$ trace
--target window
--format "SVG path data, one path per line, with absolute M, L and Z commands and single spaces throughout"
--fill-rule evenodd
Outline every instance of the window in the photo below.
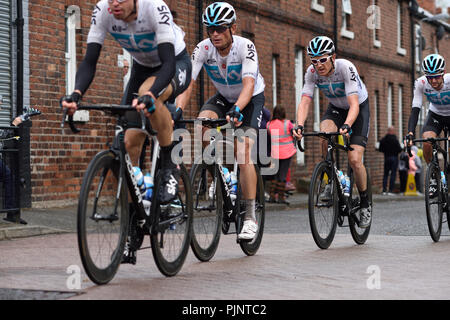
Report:
M 342 0 L 343 11 L 342 14 L 342 19 L 341 36 L 350 39 L 354 39 L 354 34 L 353 32 L 349 30 L 351 26 L 351 22 L 350 19 L 352 12 L 351 4 L 350 0 Z
M 400 55 L 406 55 L 406 51 L 407 52 L 405 48 L 403 48 L 403 29 L 402 31 L 403 24 L 402 14 L 403 16 L 402 2 L 404 1 L 398 0 L 397 5 L 397 53 Z
M 374 117 L 375 121 L 374 125 L 374 129 L 375 143 L 376 147 L 378 147 L 379 140 L 379 126 L 380 122 L 379 98 L 379 91 L 375 91 L 374 98 Z
M 399 85 L 398 92 L 398 119 L 399 133 L 398 137 L 400 142 L 403 141 L 403 131 L 404 133 L 403 124 L 403 86 L 401 85 Z
M 368 20 L 367 21 L 367 28 L 373 31 L 373 45 L 378 48 L 381 47 L 381 42 L 379 38 L 379 31 L 381 28 L 381 10 L 379 6 L 378 5 L 378 0 L 372 0 L 372 5 L 368 7 L 367 12 L 370 15 Z
M 296 118 L 297 114 L 298 106 L 301 100 L 301 94 L 303 87 L 303 79 L 304 75 L 303 66 L 304 65 L 303 60 L 303 49 L 301 48 L 297 48 L 295 52 L 295 86 L 296 98 L 296 102 L 295 125 L 296 123 Z M 299 165 L 303 165 L 305 164 L 305 160 L 304 153 L 297 150 L 297 164 Z
M 393 112 L 393 85 L 391 84 L 389 84 L 388 88 L 388 92 L 387 111 L 387 125 L 388 127 L 393 126 L 393 120 L 392 116 Z
M 77 5 L 72 5 L 67 8 L 66 15 L 66 50 L 65 54 L 66 62 L 66 94 L 70 95 L 73 91 L 75 86 L 75 80 L 77 64 L 76 57 L 76 30 L 81 30 L 80 21 L 80 9 Z M 85 110 L 83 111 L 77 111 L 74 115 L 74 121 L 82 121 L 84 122 L 89 121 L 89 112 Z
M 312 0 L 311 3 L 311 9 L 320 13 L 324 13 L 325 12 L 325 8 L 322 3 L 324 1 L 322 0 Z

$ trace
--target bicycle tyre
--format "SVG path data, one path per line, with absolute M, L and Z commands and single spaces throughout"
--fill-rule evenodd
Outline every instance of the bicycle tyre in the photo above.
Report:
M 327 249 L 331 244 L 335 236 L 337 225 L 337 220 L 339 212 L 338 189 L 337 182 L 333 178 L 332 169 L 326 161 L 322 161 L 315 166 L 312 177 L 309 190 L 308 204 L 308 208 L 310 227 L 314 241 L 320 249 Z M 331 179 L 332 197 L 331 201 L 327 201 L 327 206 L 331 209 L 325 216 L 320 209 L 323 203 L 319 203 L 319 196 L 323 191 L 326 184 L 324 180 L 325 174 Z M 326 221 L 326 229 L 321 228 L 319 225 L 321 220 Z
M 159 271 L 166 276 L 170 277 L 176 275 L 180 270 L 183 265 L 188 252 L 191 240 L 191 236 L 193 209 L 192 191 L 189 176 L 184 166 L 179 165 L 180 174 L 178 198 L 170 204 L 165 206 L 160 205 L 157 195 L 161 186 L 160 174 L 158 173 L 155 181 L 150 214 L 152 223 L 150 234 L 151 246 L 154 259 Z M 174 215 L 172 211 L 179 207 L 182 211 Z M 168 219 L 172 219 L 176 217 L 176 221 L 172 223 L 167 223 Z
M 256 235 L 252 241 L 240 241 L 239 243 L 242 250 L 247 256 L 251 256 L 255 255 L 259 248 L 261 244 L 264 230 L 265 218 L 265 208 L 264 185 L 263 180 L 259 168 L 256 164 L 255 167 L 257 178 L 257 192 L 255 200 L 255 213 L 258 226 L 258 230 Z M 240 200 L 241 196 L 239 191 L 236 201 Z M 241 225 L 243 223 L 243 219 L 241 219 Z M 242 229 L 242 225 L 239 229 L 240 230 Z
M 117 191 L 120 166 L 113 153 L 109 151 L 105 151 L 99 153 L 93 158 L 88 167 L 84 176 L 79 198 L 77 218 L 77 228 L 78 244 L 81 260 L 87 275 L 96 284 L 106 284 L 114 277 L 120 265 L 127 235 L 129 218 L 127 194 L 127 188 L 125 183 L 122 184 L 119 195 L 119 203 L 115 203 Z M 94 219 L 103 213 L 112 214 L 111 209 L 117 204 L 119 222 L 115 223 L 111 221 L 97 220 Z M 97 175 L 99 172 L 104 178 L 104 182 L 101 189 L 95 184 L 100 181 Z M 105 198 L 99 198 L 101 201 L 95 201 L 96 194 L 101 197 L 105 194 Z M 104 243 L 107 247 L 105 253 L 102 252 L 101 247 Z M 103 234 L 100 234 L 106 230 L 110 231 Z M 106 245 L 109 239 L 110 246 Z M 96 203 L 97 207 L 92 205 Z
M 209 261 L 214 255 L 217 249 L 221 235 L 221 230 L 223 215 L 223 200 L 222 189 L 220 185 L 218 167 L 214 165 L 198 164 L 194 164 L 190 172 L 190 176 L 193 193 L 193 215 L 191 241 L 191 247 L 193 252 L 197 259 L 203 262 Z M 209 204 L 212 205 L 209 195 L 208 178 L 204 186 L 203 174 L 207 175 L 208 172 L 213 180 L 216 176 L 215 197 L 215 211 L 202 210 L 198 209 L 198 205 L 201 200 L 209 200 Z M 201 204 L 208 204 L 208 201 L 205 201 Z
M 443 195 L 442 190 L 440 169 L 434 163 L 430 163 L 427 168 L 426 178 L 425 183 L 425 202 L 427 221 L 428 229 L 431 237 L 434 242 L 438 242 L 440 238 L 442 228 L 443 208 Z M 438 188 L 437 193 L 437 197 L 430 198 L 430 179 L 436 179 Z
M 352 215 L 349 215 L 349 226 L 352 237 L 355 242 L 359 245 L 364 244 L 367 240 L 370 232 L 371 226 L 373 219 L 373 206 L 372 195 L 371 180 L 368 172 L 366 167 L 367 181 L 367 189 L 369 205 L 371 211 L 372 219 L 370 225 L 366 228 L 359 228 L 357 221 L 354 219 Z M 351 174 L 350 180 L 351 182 L 351 195 L 353 203 L 357 201 L 356 194 L 354 197 L 354 175 L 353 170 L 348 169 Z

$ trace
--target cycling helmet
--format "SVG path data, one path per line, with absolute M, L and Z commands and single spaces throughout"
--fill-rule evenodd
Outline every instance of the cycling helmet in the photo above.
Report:
M 327 54 L 332 55 L 335 51 L 335 47 L 333 41 L 329 38 L 325 36 L 318 36 L 313 39 L 309 42 L 307 50 L 307 54 L 311 57 L 316 57 L 321 56 Z
M 422 64 L 423 71 L 424 71 L 426 75 L 437 75 L 443 73 L 445 69 L 445 61 L 443 57 L 441 55 L 437 54 L 431 54 L 427 56 L 426 56 Z
M 225 2 L 215 2 L 207 7 L 203 15 L 203 24 L 208 27 L 211 26 L 227 26 L 235 23 L 236 19 L 236 14 L 234 8 L 229 4 Z

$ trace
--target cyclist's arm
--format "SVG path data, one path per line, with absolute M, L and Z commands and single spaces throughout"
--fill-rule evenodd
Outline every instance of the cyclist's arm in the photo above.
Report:
M 302 97 L 298 107 L 297 116 L 297 125 L 304 126 L 310 107 L 312 103 L 312 97 L 311 97 L 307 95 L 302 95 Z
M 98 61 L 102 47 L 102 45 L 98 43 L 87 43 L 87 49 L 86 54 L 76 74 L 75 91 L 82 95 L 86 92 L 95 77 L 97 61 Z
M 423 83 L 419 80 L 421 79 L 417 79 L 415 82 L 414 89 L 414 95 L 412 105 L 412 109 L 408 123 L 408 134 L 412 134 L 413 135 L 415 134 L 415 130 L 418 120 L 423 100 Z
M 192 67 L 192 79 L 187 89 L 182 93 L 178 96 L 176 100 L 177 108 L 185 109 L 183 108 L 189 103 L 193 89 L 194 84 L 203 66 L 203 54 L 200 49 L 200 43 L 194 50 L 191 57 Z
M 344 123 L 349 125 L 351 127 L 356 120 L 359 114 L 359 98 L 357 94 L 354 94 L 347 97 L 348 102 L 350 107 L 349 110 L 347 117 Z
M 158 72 L 158 76 L 155 80 L 152 86 L 149 90 L 157 99 L 168 86 L 175 75 L 176 67 L 176 62 L 174 45 L 171 43 L 162 43 L 158 45 L 158 54 L 162 64 L 160 71 Z
M 246 77 L 242 79 L 243 84 L 243 88 L 240 94 L 238 99 L 234 105 L 238 106 L 241 111 L 249 104 L 253 95 L 254 89 L 255 79 L 251 77 Z

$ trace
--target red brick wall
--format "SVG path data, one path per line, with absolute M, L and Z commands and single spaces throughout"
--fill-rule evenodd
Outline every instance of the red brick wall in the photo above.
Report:
M 113 128 L 110 117 L 90 112 L 90 123 L 82 125 L 83 133 L 76 135 L 70 134 L 68 128 L 63 136 L 59 127 L 61 116 L 57 100 L 65 93 L 65 24 L 64 13 L 68 5 L 75 4 L 81 6 L 82 30 L 77 34 L 78 62 L 82 60 L 86 47 L 85 43 L 89 29 L 91 11 L 96 1 L 37 0 L 30 2 L 29 15 L 31 103 L 39 106 L 45 114 L 32 122 L 31 145 L 33 191 L 33 206 L 49 206 L 76 203 L 82 176 L 89 161 L 96 152 L 106 148 L 105 142 L 111 138 Z M 324 14 L 311 10 L 311 0 L 266 0 L 256 1 L 236 0 L 231 2 L 237 9 L 239 35 L 242 31 L 253 34 L 260 61 L 260 69 L 266 83 L 266 106 L 272 108 L 272 54 L 279 55 L 279 103 L 287 109 L 288 118 L 295 119 L 295 51 L 297 47 L 305 48 L 312 37 L 323 34 L 333 37 L 333 0 L 323 0 L 322 4 L 326 7 Z M 398 127 L 398 86 L 403 85 L 403 133 L 407 124 L 412 98 L 410 27 L 408 1 L 403 1 L 403 47 L 408 51 L 405 56 L 397 55 L 397 1 L 378 0 L 381 12 L 380 48 L 374 48 L 372 41 L 372 31 L 367 29 L 366 22 L 369 16 L 366 12 L 367 7 L 372 4 L 371 0 L 352 1 L 352 13 L 350 29 L 356 36 L 352 41 L 340 36 L 342 2 L 338 0 L 338 57 L 349 59 L 355 64 L 367 87 L 371 103 L 375 90 L 379 91 L 380 107 L 378 129 L 380 138 L 386 133 L 387 115 L 386 111 L 388 82 L 393 84 L 394 125 Z M 117 67 L 117 55 L 123 52 L 109 35 L 102 52 L 95 79 L 83 101 L 95 103 L 116 103 L 120 101 L 122 90 L 122 70 Z M 185 30 L 188 49 L 190 53 L 197 43 L 198 24 L 196 7 L 197 1 L 166 1 L 177 14 L 176 22 Z M 382 175 L 383 155 L 373 149 L 377 139 L 372 135 L 375 124 L 374 105 L 371 104 L 371 131 L 365 159 L 371 170 L 374 183 L 380 186 Z M 310 177 L 314 164 L 320 159 L 317 141 L 307 140 L 306 168 L 292 165 L 292 177 Z M 194 87 L 196 94 L 187 110 L 187 117 L 194 117 L 198 111 L 198 82 Z M 423 22 L 424 34 L 428 47 L 435 43 L 434 28 Z M 450 62 L 449 40 L 440 40 L 439 51 Z M 212 83 L 205 77 L 205 99 L 215 93 Z M 313 115 L 311 110 L 308 123 L 308 130 L 312 130 Z M 322 112 L 326 107 L 326 100 L 321 96 Z M 309 60 L 304 56 L 305 69 Z M 433 51 L 426 48 L 424 55 Z M 204 1 L 204 7 L 213 1 Z

